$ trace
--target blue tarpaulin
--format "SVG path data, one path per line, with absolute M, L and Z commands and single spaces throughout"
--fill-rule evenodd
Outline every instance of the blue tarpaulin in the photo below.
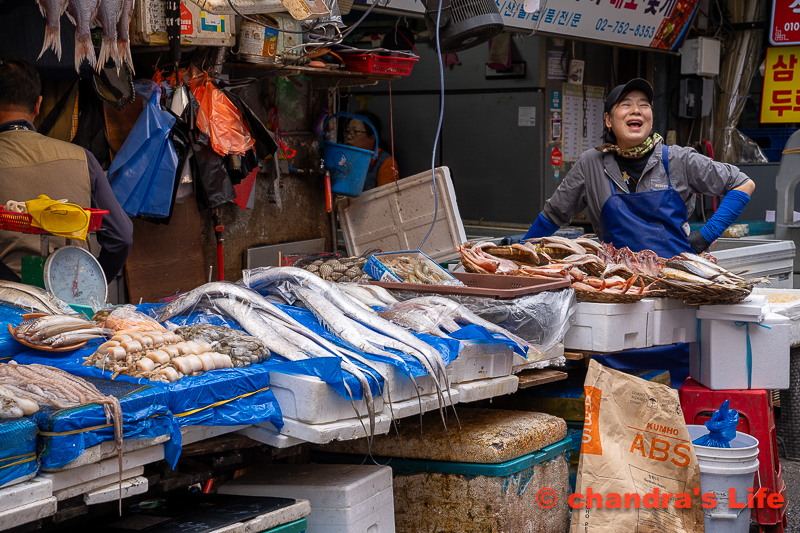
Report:
M 615 353 L 607 355 L 593 354 L 592 358 L 605 366 L 618 370 L 624 370 L 661 369 L 670 371 L 670 383 L 672 388 L 679 389 L 689 375 L 689 344 L 685 343 L 661 346 Z
M 19 419 L 0 420 L 0 487 L 21 478 L 28 478 L 37 472 L 39 465 L 36 450 L 38 428 L 36 424 L 25 418 Z

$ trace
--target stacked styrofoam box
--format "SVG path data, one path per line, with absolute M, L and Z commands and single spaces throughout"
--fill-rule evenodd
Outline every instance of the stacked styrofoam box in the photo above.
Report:
M 355 417 L 355 411 L 351 402 L 339 394 L 327 383 L 316 377 L 312 376 L 270 372 L 270 386 L 281 409 L 282 416 L 309 424 L 322 424 Z M 383 409 L 383 399 L 379 396 L 374 398 L 373 404 L 376 413 L 381 413 Z M 361 413 L 367 413 L 366 405 L 363 399 L 355 402 L 356 409 Z
M 53 494 L 53 484 L 51 480 L 35 477 L 30 480 L 0 489 L 0 529 L 8 529 L 56 514 L 57 502 Z
M 784 389 L 789 387 L 789 340 L 790 322 L 789 318 L 771 312 L 765 296 L 753 295 L 739 304 L 699 307 L 697 316 L 701 323 L 698 343 L 694 343 L 690 351 L 690 374 L 694 380 L 713 390 L 742 389 Z M 747 360 L 748 336 L 752 357 L 751 369 L 749 377 Z
M 615 352 L 648 347 L 647 330 L 648 316 L 654 309 L 654 300 L 644 299 L 635 303 L 623 303 L 615 304 L 607 303 L 579 302 L 573 318 L 573 323 L 564 338 L 563 344 L 566 349 L 600 352 Z
M 654 309 L 647 318 L 647 346 L 658 346 L 693 342 L 697 342 L 697 324 L 696 307 L 688 306 L 679 300 L 662 298 L 655 298 L 654 303 Z
M 308 533 L 395 533 L 392 483 L 392 471 L 390 467 L 369 465 L 356 466 L 348 465 L 290 465 L 272 464 L 246 474 L 218 488 L 220 494 L 251 496 L 286 497 L 310 500 L 312 513 L 308 516 Z
M 770 308 L 772 312 L 788 317 L 791 321 L 790 328 L 790 347 L 800 346 L 800 290 L 788 289 L 772 289 L 756 288 L 752 293 L 769 297 L 779 297 L 773 299 L 781 299 L 787 301 L 778 302 L 776 301 L 770 302 Z M 791 301 L 790 298 L 797 298 Z

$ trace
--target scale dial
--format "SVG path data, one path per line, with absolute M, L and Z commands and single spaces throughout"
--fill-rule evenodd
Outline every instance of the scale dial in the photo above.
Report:
M 107 284 L 104 273 L 97 259 L 86 250 L 76 246 L 67 246 L 57 250 L 48 257 L 44 269 L 44 277 L 45 287 L 48 291 L 67 303 L 90 306 L 95 306 L 106 302 L 107 294 Z

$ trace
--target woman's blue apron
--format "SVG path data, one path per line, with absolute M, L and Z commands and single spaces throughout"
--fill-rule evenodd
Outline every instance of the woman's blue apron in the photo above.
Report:
M 618 195 L 614 181 L 609 177 L 612 193 L 601 209 L 601 219 L 603 227 L 603 242 L 613 243 L 616 248 L 628 247 L 636 253 L 645 249 L 652 250 L 661 257 L 670 258 L 685 252 L 694 253 L 682 226 L 688 221 L 688 214 L 684 201 L 672 186 L 669 177 L 668 147 L 662 144 L 662 160 L 667 174 L 668 188 L 664 190 L 654 190 Z

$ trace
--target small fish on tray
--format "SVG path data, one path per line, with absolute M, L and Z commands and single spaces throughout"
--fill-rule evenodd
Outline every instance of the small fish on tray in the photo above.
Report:
M 382 263 L 394 274 L 404 282 L 408 283 L 427 284 L 441 284 L 447 281 L 453 281 L 447 279 L 435 272 L 423 261 L 419 259 L 408 257 L 398 257 L 390 259 L 382 259 Z
M 63 315 L 29 314 L 22 317 L 27 319 L 15 328 L 9 327 L 15 339 L 30 347 L 47 350 L 63 349 L 64 350 L 75 349 L 83 345 L 89 340 L 109 335 L 113 335 L 114 331 L 98 327 L 95 323 L 78 317 Z

